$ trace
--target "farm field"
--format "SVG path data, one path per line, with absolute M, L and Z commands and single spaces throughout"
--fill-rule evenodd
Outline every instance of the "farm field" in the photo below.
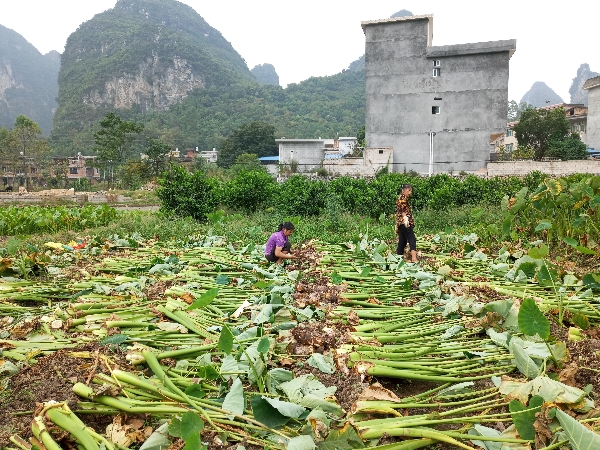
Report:
M 421 241 L 422 263 L 414 265 L 401 262 L 384 242 L 366 237 L 336 245 L 312 241 L 299 248 L 300 260 L 283 270 L 263 264 L 261 245 L 235 246 L 218 236 L 206 236 L 179 246 L 132 239 L 91 243 L 78 249 L 55 246 L 47 280 L 4 278 L 0 287 L 2 371 L 8 375 L 1 398 L 2 445 L 27 449 L 30 442 L 41 448 L 67 448 L 75 442 L 84 448 L 162 448 L 185 441 L 186 448 L 351 448 L 408 449 L 446 443 L 451 448 L 534 448 L 534 441 L 567 445 L 572 438 L 596 444 L 593 391 L 598 391 L 598 357 L 595 352 L 599 279 L 593 275 L 560 274 L 560 280 L 548 272 L 543 243 L 521 253 L 492 255 L 477 250 L 477 237 L 441 233 Z
M 416 214 L 422 230 L 419 234 L 420 263 L 408 264 L 396 255 L 390 218 L 376 220 L 330 211 L 319 217 L 294 218 L 298 233 L 292 238 L 299 258 L 284 268 L 264 263 L 263 244 L 269 233 L 269 216 L 210 213 L 206 224 L 147 213 L 118 213 L 107 221 L 100 216 L 93 228 L 55 225 L 51 235 L 33 229 L 29 236 L 5 238 L 0 251 L 0 446 L 13 449 L 167 449 L 338 449 L 375 448 L 386 450 L 463 448 L 467 449 L 600 448 L 597 395 L 600 390 L 600 282 L 595 212 L 599 205 L 600 180 L 591 178 L 570 183 L 548 179 L 530 194 L 524 187 L 500 207 L 468 206 L 444 212 L 421 210 Z

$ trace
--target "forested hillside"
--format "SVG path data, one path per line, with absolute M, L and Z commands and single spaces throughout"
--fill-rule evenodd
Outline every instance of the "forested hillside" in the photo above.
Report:
M 60 55 L 56 52 L 43 55 L 19 33 L 0 25 L 0 127 L 10 128 L 14 125 L 16 117 L 22 114 L 27 116 L 36 121 L 46 136 L 50 133 L 58 89 L 57 81 L 60 64 Z
M 69 37 L 62 60 L 58 109 L 51 141 L 58 154 L 72 154 L 78 151 L 90 154 L 93 146 L 92 132 L 95 125 L 107 112 L 113 111 L 123 118 L 144 123 L 146 133 L 162 137 L 176 148 L 197 147 L 203 149 L 217 147 L 223 138 L 242 124 L 256 120 L 266 121 L 274 125 L 278 136 L 310 138 L 353 135 L 364 122 L 364 65 L 327 77 L 317 77 L 286 87 L 259 84 L 242 58 L 224 37 L 191 8 L 173 0 L 119 0 L 113 9 L 97 15 Z

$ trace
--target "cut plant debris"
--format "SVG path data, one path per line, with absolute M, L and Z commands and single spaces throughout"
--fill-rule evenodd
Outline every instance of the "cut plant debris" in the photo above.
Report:
M 296 250 L 300 258 L 286 267 L 264 263 L 263 245 L 231 243 L 221 236 L 200 236 L 178 244 L 147 241 L 136 235 L 87 240 L 82 246 L 50 242 L 25 264 L 17 253 L 5 257 L 0 285 L 0 423 L 7 424 L 0 433 L 0 445 L 13 449 L 201 449 L 418 449 L 440 443 L 463 449 L 597 448 L 600 417 L 594 400 L 600 386 L 586 383 L 582 372 L 600 371 L 600 367 L 582 367 L 570 351 L 597 341 L 600 318 L 600 274 L 571 274 L 555 266 L 543 241 L 491 253 L 477 245 L 478 236 L 442 233 L 420 241 L 421 263 L 406 263 L 388 243 L 363 235 L 336 245 L 311 240 Z

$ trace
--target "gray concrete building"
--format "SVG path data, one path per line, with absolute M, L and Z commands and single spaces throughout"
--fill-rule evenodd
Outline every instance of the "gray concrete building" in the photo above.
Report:
M 511 40 L 432 47 L 433 33 L 433 15 L 422 15 L 363 22 L 362 26 L 366 39 L 365 63 L 366 67 L 366 147 L 392 147 L 394 151 L 394 171 L 414 170 L 420 173 L 475 171 L 485 168 L 490 155 L 490 139 L 492 134 L 505 133 L 508 101 L 509 60 L 516 48 L 516 40 Z
M 588 91 L 588 102 L 587 125 L 587 146 L 596 150 L 600 150 L 600 76 L 586 80 L 583 86 L 583 89 Z
M 288 166 L 295 164 L 297 172 L 308 172 L 320 168 L 324 157 L 325 149 L 328 147 L 333 148 L 334 139 L 286 139 L 284 138 L 275 140 L 279 148 L 279 165 Z

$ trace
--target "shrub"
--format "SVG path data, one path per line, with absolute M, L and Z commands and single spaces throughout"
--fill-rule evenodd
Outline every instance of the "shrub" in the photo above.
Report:
M 257 211 L 260 207 L 268 205 L 272 202 L 273 195 L 277 188 L 277 184 L 272 176 L 263 171 L 258 171 L 254 170 L 250 171 L 245 170 L 240 172 L 231 180 L 224 185 L 224 201 L 225 205 L 235 210 L 242 210 L 246 212 Z
M 310 216 L 320 214 L 325 208 L 327 195 L 327 184 L 319 180 L 312 181 L 301 175 L 293 175 L 280 185 L 278 193 L 274 196 L 274 203 L 279 212 L 290 215 L 303 216 Z
M 200 221 L 205 221 L 208 214 L 214 211 L 219 204 L 220 196 L 220 187 L 216 179 L 207 177 L 202 171 L 197 171 L 191 174 L 182 166 L 172 165 L 159 181 L 160 186 L 157 191 L 157 195 L 161 202 L 161 207 L 165 212 L 174 214 L 183 217 L 191 217 Z
M 361 209 L 361 205 L 366 201 L 368 193 L 368 188 L 366 180 L 347 177 L 341 177 L 331 180 L 328 184 L 328 195 L 334 198 L 344 211 L 354 213 Z

